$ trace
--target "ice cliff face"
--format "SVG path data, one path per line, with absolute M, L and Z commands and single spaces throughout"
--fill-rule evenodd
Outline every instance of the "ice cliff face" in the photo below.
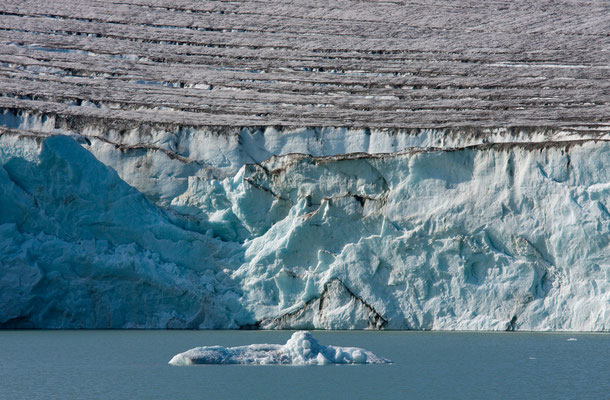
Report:
M 357 153 L 380 154 L 393 153 L 412 148 L 453 148 L 486 143 L 563 141 L 589 139 L 610 139 L 610 129 L 508 128 L 486 129 L 400 129 L 276 127 L 203 127 L 135 122 L 131 121 L 56 115 L 45 113 L 0 108 L 0 127 L 31 132 L 38 136 L 60 134 L 73 136 L 100 161 L 114 169 L 124 180 L 157 204 L 167 206 L 187 189 L 189 176 L 202 176 L 219 180 L 234 176 L 244 164 L 260 163 L 275 155 L 298 153 L 322 156 Z
M 196 135 L 188 132 L 165 135 L 151 131 L 146 140 L 111 130 L 73 132 L 32 119 L 36 134 L 24 134 L 24 120 L 18 121 L 19 131 L 4 130 L 0 140 L 0 326 L 9 327 L 318 328 L 607 330 L 610 323 L 610 143 L 604 135 L 575 142 L 571 132 L 499 132 L 508 142 L 526 138 L 529 143 L 482 144 L 494 135 L 449 136 L 440 131 L 396 132 L 295 130 L 292 135 L 270 129 Z M 48 136 L 60 132 L 73 136 Z

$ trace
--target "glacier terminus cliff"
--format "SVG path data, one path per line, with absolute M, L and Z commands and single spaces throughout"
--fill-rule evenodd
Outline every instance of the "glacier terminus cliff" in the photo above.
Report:
M 610 5 L 606 1 L 400 1 L 304 0 L 300 2 L 196 0 L 5 0 L 0 3 L 0 328 L 329 329 L 610 331 L 610 35 Z M 227 353 L 240 359 L 244 349 Z
M 406 147 L 390 153 L 327 154 L 333 150 L 321 147 L 319 156 L 299 153 L 311 146 L 309 129 L 295 130 L 289 154 L 266 157 L 271 150 L 260 147 L 244 161 L 245 147 L 227 148 L 225 164 L 206 158 L 206 143 L 186 137 L 159 138 L 158 147 L 112 145 L 98 137 L 30 134 L 6 129 L 0 137 L 1 184 L 0 231 L 1 296 L 0 321 L 3 327 L 196 328 L 452 329 L 607 330 L 609 321 L 610 143 L 607 138 L 519 143 L 474 144 L 458 148 Z M 343 131 L 344 143 L 362 134 Z M 369 132 L 371 141 L 386 138 Z M 384 148 L 384 143 L 366 143 L 370 146 Z M 178 148 L 182 155 L 173 155 L 171 147 Z

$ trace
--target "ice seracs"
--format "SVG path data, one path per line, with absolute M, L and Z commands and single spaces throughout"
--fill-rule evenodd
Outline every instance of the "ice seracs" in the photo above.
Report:
M 255 344 L 244 346 L 232 347 L 214 346 L 198 347 L 176 355 L 168 362 L 172 365 L 217 364 L 279 365 L 315 365 L 338 364 L 380 364 L 391 363 L 390 360 L 377 356 L 368 350 L 352 347 L 327 346 L 321 345 L 308 331 L 296 331 L 284 345 L 274 344 Z

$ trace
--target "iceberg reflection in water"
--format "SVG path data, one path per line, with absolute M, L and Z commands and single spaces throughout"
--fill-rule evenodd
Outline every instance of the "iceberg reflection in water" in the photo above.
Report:
M 360 348 L 350 347 L 326 346 L 319 344 L 308 331 L 297 331 L 284 345 L 274 344 L 255 344 L 237 347 L 209 346 L 195 348 L 174 356 L 168 363 L 174 365 L 209 364 L 234 364 L 267 365 L 275 364 L 290 365 L 315 365 L 338 364 L 374 364 L 391 363 L 390 360 L 377 356 L 371 352 Z

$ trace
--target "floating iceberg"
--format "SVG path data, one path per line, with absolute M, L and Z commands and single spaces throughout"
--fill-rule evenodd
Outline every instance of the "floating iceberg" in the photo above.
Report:
M 371 352 L 360 348 L 350 347 L 327 346 L 321 345 L 308 331 L 297 331 L 284 345 L 274 344 L 256 344 L 234 347 L 212 346 L 200 347 L 192 349 L 174 356 L 168 363 L 174 365 L 209 364 L 233 364 L 266 365 L 276 364 L 287 365 L 315 365 L 338 364 L 376 364 L 391 363 L 390 360 L 377 356 Z

